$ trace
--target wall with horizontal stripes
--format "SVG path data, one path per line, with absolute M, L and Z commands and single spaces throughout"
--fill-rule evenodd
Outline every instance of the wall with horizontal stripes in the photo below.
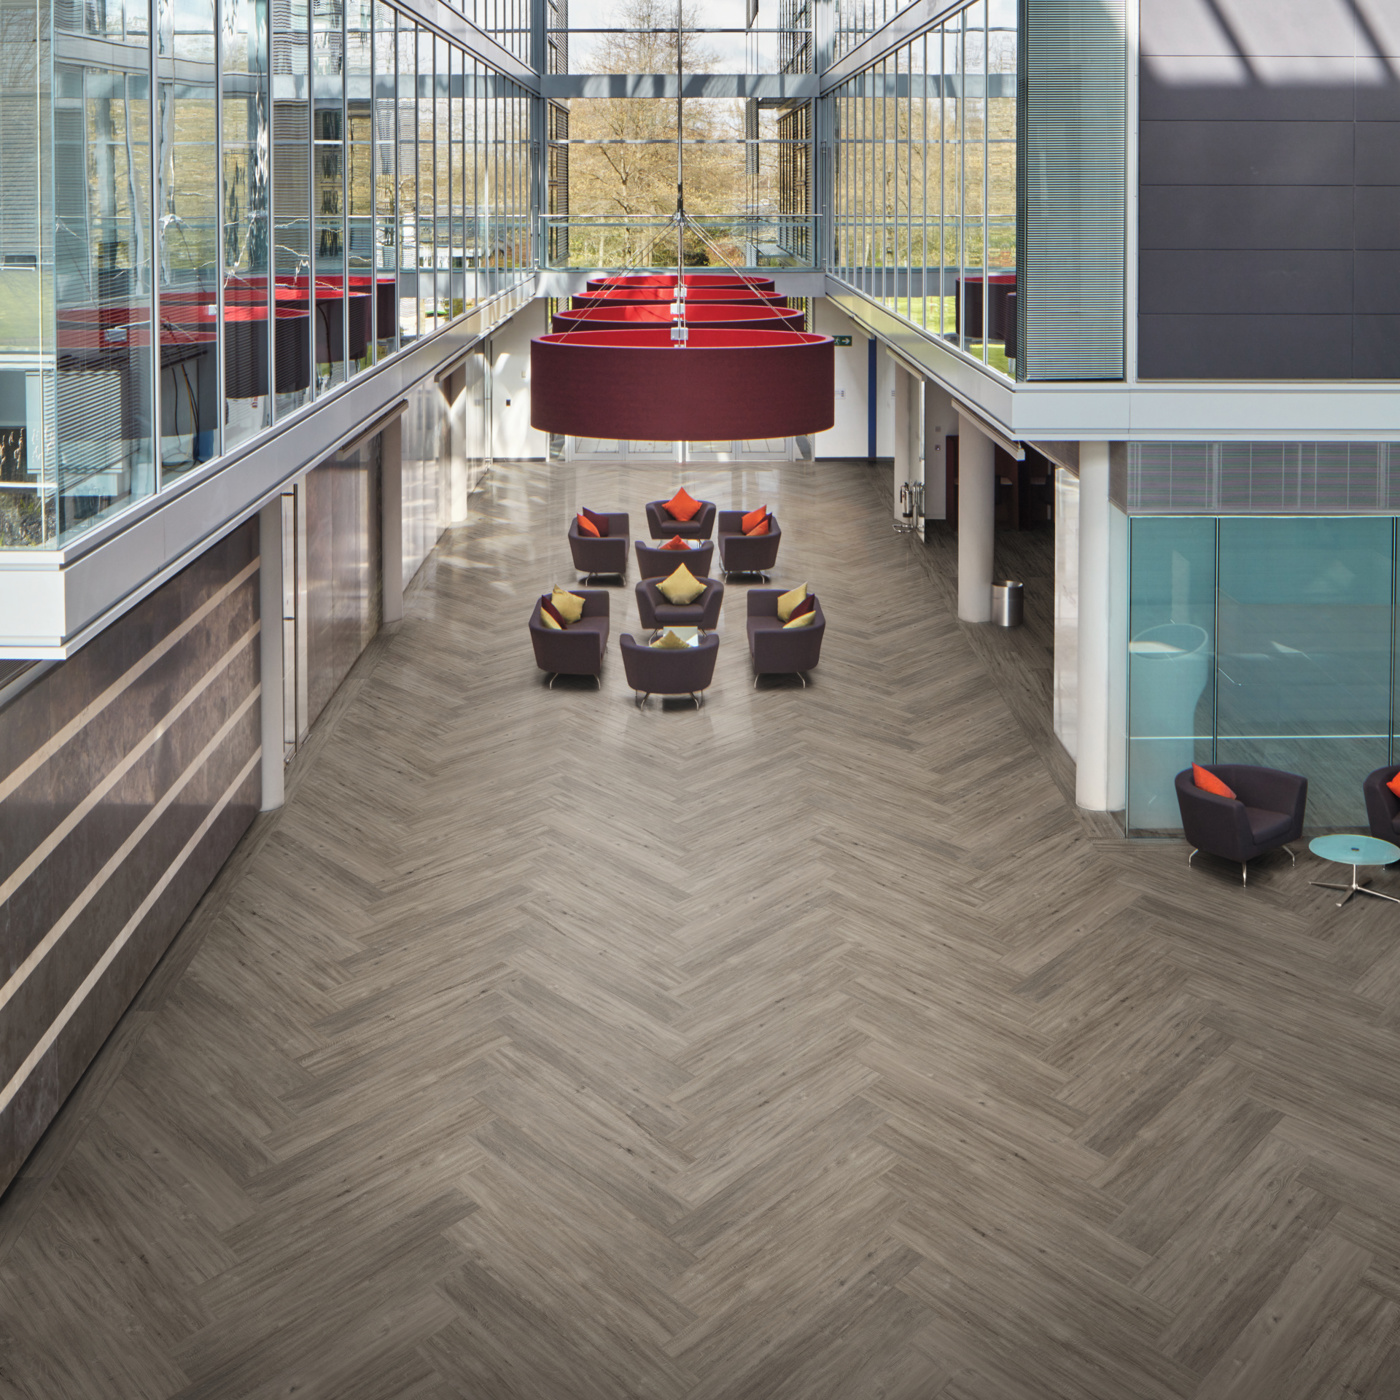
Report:
M 46 672 L 0 710 L 0 1190 L 9 1183 L 255 816 L 260 802 L 258 539 L 256 518 L 233 532 L 68 660 Z

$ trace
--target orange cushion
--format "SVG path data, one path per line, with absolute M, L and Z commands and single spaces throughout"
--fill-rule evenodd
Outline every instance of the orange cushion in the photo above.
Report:
M 595 512 L 585 506 L 581 512 L 582 516 L 592 523 L 600 537 L 608 537 L 610 530 L 610 523 L 606 515 Z
M 1390 780 L 1386 785 L 1397 797 L 1400 797 L 1400 773 L 1397 773 L 1395 777 Z
M 701 504 L 689 495 L 684 488 L 680 488 L 672 499 L 662 507 L 673 519 L 683 522 L 689 522 L 702 508 Z
M 745 529 L 744 533 L 746 537 L 753 537 L 766 535 L 770 533 L 770 517 L 764 516 L 761 520 L 751 527 Z
M 766 505 L 745 514 L 742 518 L 741 527 L 744 533 L 748 534 L 762 521 L 766 520 L 768 513 Z
M 600 531 L 586 516 L 581 513 L 577 517 L 577 521 L 580 534 L 596 537 L 600 537 Z
M 1229 799 L 1236 799 L 1236 793 L 1220 779 L 1198 764 L 1193 763 L 1192 767 L 1194 783 L 1198 788 Z
M 675 550 L 688 551 L 690 547 L 689 542 L 679 536 L 673 536 L 660 546 L 660 548 L 670 550 Z

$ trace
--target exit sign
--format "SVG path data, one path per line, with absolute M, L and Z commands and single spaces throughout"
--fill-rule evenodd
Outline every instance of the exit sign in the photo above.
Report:
M 850 347 L 852 344 L 852 337 L 848 335 L 839 335 L 834 337 L 835 345 L 839 347 Z

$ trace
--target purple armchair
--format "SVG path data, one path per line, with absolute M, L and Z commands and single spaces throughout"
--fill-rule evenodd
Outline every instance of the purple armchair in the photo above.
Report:
M 1400 845 L 1400 799 L 1386 786 L 1400 771 L 1400 766 L 1392 765 L 1373 771 L 1363 782 L 1363 793 L 1367 810 L 1370 833 L 1375 838 Z
M 583 614 L 578 621 L 560 631 L 547 627 L 541 619 L 541 601 L 537 599 L 528 624 L 538 668 L 550 674 L 550 689 L 557 675 L 591 675 L 598 679 L 600 690 L 602 662 L 609 633 L 610 595 L 604 590 L 579 590 L 578 595 L 584 599 Z
M 775 589 L 751 589 L 748 593 L 747 633 L 755 671 L 754 686 L 763 674 L 798 674 L 806 687 L 806 672 L 816 667 L 819 662 L 825 626 L 824 615 L 819 601 L 814 598 L 814 622 L 803 627 L 787 629 L 777 615 L 777 601 L 785 590 Z
M 628 682 L 636 694 L 638 707 L 644 706 L 650 694 L 673 695 L 690 693 L 699 706 L 703 706 L 703 691 L 712 683 L 719 641 L 714 633 L 701 637 L 696 646 L 683 648 L 654 648 L 624 633 L 620 638 L 624 669 Z
M 653 629 L 676 626 L 697 627 L 708 632 L 718 625 L 724 593 L 724 583 L 710 578 L 697 578 L 705 587 L 705 591 L 692 603 L 684 605 L 672 605 L 659 589 L 658 580 L 647 578 L 635 585 L 639 615 L 642 626 Z
M 1230 764 L 1201 765 L 1237 793 L 1233 800 L 1196 787 L 1191 768 L 1176 774 L 1175 785 L 1185 838 L 1193 847 L 1188 865 L 1200 851 L 1242 864 L 1242 882 L 1247 884 L 1247 861 L 1302 838 L 1308 783 L 1306 777 L 1264 767 Z M 1291 850 L 1287 851 L 1296 866 L 1296 857 Z
M 770 531 L 767 535 L 745 536 L 742 526 L 743 511 L 719 511 L 718 516 L 717 536 L 723 574 L 727 577 L 731 574 L 757 574 L 767 578 L 768 571 L 775 567 L 781 536 L 781 530 L 776 518 L 770 515 Z
M 634 546 L 640 577 L 644 579 L 670 576 L 679 563 L 685 563 L 688 569 L 697 577 L 709 576 L 711 570 L 714 550 L 713 541 L 706 541 L 684 552 L 662 548 L 637 539 Z
M 690 522 L 677 521 L 664 510 L 665 501 L 653 501 L 645 505 L 651 538 L 661 540 L 676 534 L 689 539 L 710 539 L 713 530 L 717 508 L 714 502 L 701 501 L 701 509 Z
M 569 544 L 575 569 L 590 580 L 596 575 L 612 575 L 625 576 L 628 561 L 629 519 L 627 512 L 619 513 L 606 513 L 609 529 L 608 534 L 599 538 L 580 532 L 577 515 L 571 520 L 568 533 Z

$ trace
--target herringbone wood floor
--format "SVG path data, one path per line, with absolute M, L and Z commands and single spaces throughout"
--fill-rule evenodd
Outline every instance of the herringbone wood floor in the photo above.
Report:
M 1048 738 L 1045 597 L 1021 634 L 964 629 L 953 618 L 950 540 L 926 545 L 890 533 L 885 470 L 803 465 L 686 474 L 686 485 L 727 505 L 770 503 L 784 523 L 783 581 L 812 580 L 830 621 L 814 684 L 749 681 L 742 586 L 731 589 L 710 703 L 633 709 L 613 642 L 603 687 L 541 683 L 524 632 L 533 595 L 569 575 L 562 528 L 575 505 L 639 507 L 677 480 L 669 471 L 498 467 L 475 523 L 443 540 L 402 625 L 373 644 L 294 769 L 289 806 L 259 822 L 0 1208 L 0 1395 L 38 1400 L 296 1396 L 359 1400 L 748 1400 L 1261 1400 L 1400 1395 L 1400 915 L 1379 900 L 1336 910 L 1310 857 L 1260 862 L 1246 891 L 1224 867 L 1186 868 L 1183 845 L 1123 842 L 1065 801 L 1067 762 Z M 630 586 L 614 593 L 613 632 L 636 627 Z

